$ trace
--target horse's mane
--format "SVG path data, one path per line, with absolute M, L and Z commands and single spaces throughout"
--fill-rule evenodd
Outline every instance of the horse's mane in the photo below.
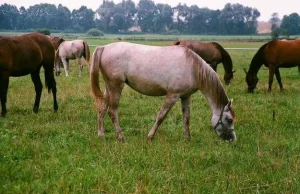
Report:
M 194 68 L 197 73 L 197 78 L 200 86 L 200 90 L 204 93 L 208 94 L 211 99 L 212 100 L 216 102 L 218 107 L 222 107 L 228 103 L 228 101 L 229 101 L 221 82 L 218 76 L 214 70 L 200 57 L 194 52 L 188 49 L 185 51 L 189 54 L 187 55 L 192 55 Z
M 232 72 L 232 60 L 229 54 L 219 43 L 215 42 L 211 42 L 215 47 L 216 48 L 219 50 L 222 56 L 222 58 L 224 61 L 222 62 L 225 70 L 227 72 Z
M 264 50 L 266 46 L 274 42 L 275 41 L 271 41 L 267 43 L 265 43 L 265 44 L 261 46 L 252 59 L 251 62 L 249 69 L 249 72 L 258 72 L 258 71 L 260 68 L 264 63 Z

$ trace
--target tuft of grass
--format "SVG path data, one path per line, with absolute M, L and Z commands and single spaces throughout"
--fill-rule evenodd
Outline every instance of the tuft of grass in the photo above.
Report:
M 56 78 L 58 93 L 59 112 L 53 113 L 53 98 L 44 88 L 41 100 L 40 110 L 38 114 L 33 113 L 34 87 L 29 76 L 10 79 L 7 104 L 8 112 L 7 117 L 0 119 L 0 193 L 299 193 L 300 135 L 299 90 L 300 79 L 296 68 L 280 69 L 285 92 L 280 92 L 278 85 L 274 80 L 272 93 L 267 93 L 268 79 L 268 70 L 263 67 L 259 72 L 259 82 L 254 94 L 248 94 L 243 68 L 248 68 L 255 51 L 239 50 L 229 50 L 236 71 L 232 84 L 225 87 L 229 98 L 233 98 L 233 104 L 237 117 L 235 128 L 238 140 L 233 143 L 227 143 L 220 140 L 210 127 L 211 112 L 203 95 L 199 92 L 192 96 L 190 125 L 192 138 L 190 142 L 184 140 L 180 102 L 175 105 L 159 129 L 153 141 L 147 142 L 146 137 L 154 122 L 157 114 L 163 102 L 164 97 L 150 97 L 139 94 L 128 87 L 123 88 L 119 111 L 120 123 L 127 141 L 123 143 L 118 142 L 112 125 L 108 117 L 105 118 L 106 133 L 104 137 L 97 137 L 97 118 L 94 100 L 91 96 L 88 69 L 86 65 L 80 78 L 76 61 L 71 61 L 70 76 L 66 77 L 62 74 Z M 230 42 L 220 42 L 225 47 L 257 47 L 264 43 Z M 222 64 L 218 65 L 218 74 L 222 79 L 224 71 Z M 98 45 L 102 44 L 101 40 L 92 40 Z

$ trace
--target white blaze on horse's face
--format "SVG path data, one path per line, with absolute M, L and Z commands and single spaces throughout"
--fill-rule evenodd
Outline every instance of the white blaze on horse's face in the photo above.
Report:
M 232 100 L 230 100 L 228 104 L 224 107 L 223 111 L 224 112 L 219 115 L 220 116 L 214 115 L 212 119 L 212 124 L 214 127 L 214 129 L 219 137 L 220 137 L 224 140 L 232 141 L 236 140 L 236 135 L 234 131 L 234 126 L 235 116 L 232 107 Z

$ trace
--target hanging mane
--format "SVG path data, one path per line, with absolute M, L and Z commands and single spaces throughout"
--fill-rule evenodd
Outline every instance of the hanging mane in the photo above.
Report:
M 251 61 L 250 68 L 249 66 L 249 71 L 247 72 L 256 72 L 254 73 L 258 72 L 258 71 L 265 62 L 264 59 L 264 51 L 265 47 L 273 42 L 272 40 L 271 42 L 269 42 L 260 47 L 259 49 L 254 56 Z
M 222 59 L 222 61 L 224 69 L 227 72 L 232 73 L 232 67 L 233 69 L 232 60 L 229 54 L 220 44 L 216 42 L 212 42 L 212 43 L 215 47 L 216 48 L 219 50 L 222 56 L 223 61 Z
M 193 64 L 195 69 L 197 73 L 197 78 L 202 92 L 208 93 L 210 97 L 214 99 L 217 103 L 218 102 L 217 106 L 222 108 L 222 106 L 226 105 L 229 101 L 221 82 L 218 76 L 214 70 L 200 57 L 195 53 L 190 50 L 186 49 L 188 50 L 186 51 L 188 55 L 193 55 Z M 212 84 L 214 87 L 214 89 L 211 88 Z

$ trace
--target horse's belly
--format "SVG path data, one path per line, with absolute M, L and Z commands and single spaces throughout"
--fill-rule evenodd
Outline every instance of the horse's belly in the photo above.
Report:
M 150 84 L 152 85 L 147 84 L 143 84 L 139 83 L 140 84 L 134 84 L 130 82 L 126 81 L 127 85 L 136 91 L 142 94 L 149 96 L 163 96 L 167 94 L 167 90 L 160 86 L 156 84 Z
M 32 69 L 21 69 L 23 70 L 13 71 L 10 75 L 10 76 L 15 77 L 19 77 L 27 75 L 31 73 L 32 73 Z

